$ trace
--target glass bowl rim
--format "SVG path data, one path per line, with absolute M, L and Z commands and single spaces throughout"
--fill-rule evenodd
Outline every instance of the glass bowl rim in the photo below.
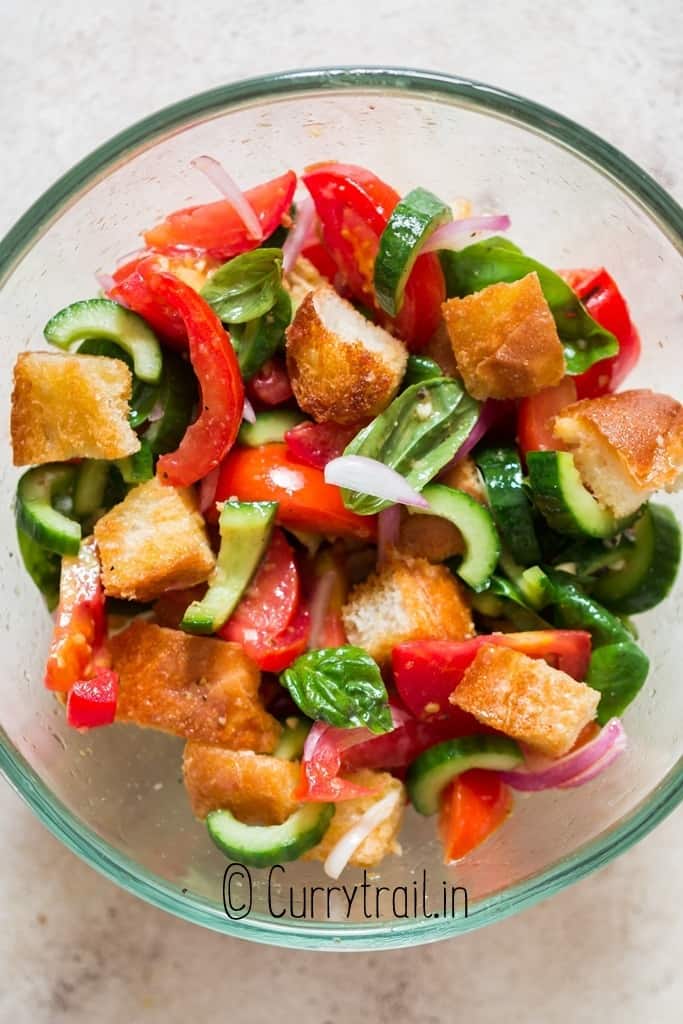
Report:
M 39 237 L 85 186 L 94 184 L 127 155 L 148 146 L 167 133 L 192 123 L 195 119 L 254 102 L 325 91 L 384 92 L 455 101 L 459 106 L 517 123 L 571 150 L 635 199 L 679 251 L 683 252 L 683 208 L 637 164 L 593 133 L 544 106 L 504 90 L 474 80 L 411 68 L 348 66 L 285 71 L 220 86 L 172 104 L 132 125 L 87 155 L 43 193 L 0 241 L 0 285 Z M 55 797 L 0 728 L 0 768 L 12 786 L 54 835 L 91 866 L 122 887 L 154 905 L 188 921 L 239 938 L 293 948 L 354 950 L 394 948 L 441 940 L 502 919 L 549 896 L 608 863 L 648 833 L 683 800 L 683 757 L 641 803 L 617 824 L 541 872 L 476 904 L 467 918 L 378 923 L 360 926 L 307 922 L 297 926 L 248 917 L 234 922 L 210 901 L 178 890 L 109 845 Z

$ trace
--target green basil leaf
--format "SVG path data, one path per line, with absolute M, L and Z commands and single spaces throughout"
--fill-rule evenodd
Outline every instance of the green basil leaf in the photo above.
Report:
M 278 248 L 259 248 L 238 256 L 222 266 L 211 276 L 202 289 L 201 295 L 225 323 L 244 323 L 257 318 L 268 312 L 274 305 L 281 285 L 282 273 L 282 250 Z
M 592 652 L 586 679 L 586 684 L 602 694 L 596 716 L 599 723 L 603 726 L 612 717 L 621 715 L 637 695 L 646 679 L 649 671 L 649 660 L 647 656 L 637 644 L 631 641 L 626 641 L 599 647 Z
M 376 734 L 392 730 L 392 720 L 386 689 L 377 664 L 364 649 L 348 645 L 343 647 L 314 650 L 300 656 L 280 677 L 281 684 L 287 688 L 298 707 L 309 717 L 342 728 L 365 726 Z
M 417 383 L 423 383 L 424 381 L 443 376 L 443 372 L 439 365 L 433 360 L 427 357 L 418 355 L 411 355 L 408 357 L 406 369 L 401 386 L 403 390 Z
M 419 491 L 450 461 L 470 433 L 479 415 L 479 405 L 464 389 L 461 383 L 451 378 L 436 377 L 410 386 L 391 402 L 389 406 L 354 438 L 345 450 L 344 455 L 360 455 L 376 459 L 403 475 L 412 487 Z M 362 515 L 374 514 L 389 506 L 391 502 L 343 488 L 342 495 L 346 507 Z
M 619 345 L 615 336 L 597 323 L 591 316 L 570 287 L 557 273 L 526 255 L 513 242 L 496 236 L 473 244 L 457 252 L 442 252 L 441 257 L 449 296 L 466 296 L 495 283 L 516 281 L 535 271 L 538 275 L 543 293 L 552 313 L 564 349 L 567 372 L 571 374 L 581 374 L 594 363 L 618 353 Z
M 243 380 L 248 380 L 253 377 L 265 362 L 273 356 L 283 342 L 285 329 L 289 326 L 292 316 L 292 305 L 290 295 L 280 285 L 273 307 L 263 315 L 245 324 L 235 324 L 230 327 L 231 340 L 236 350 Z
M 588 630 L 591 634 L 594 648 L 605 645 L 616 644 L 632 641 L 631 633 L 620 619 L 584 592 L 576 578 L 571 574 L 547 568 L 546 572 L 551 584 L 551 592 L 550 599 L 555 608 L 555 620 L 557 625 L 569 629 Z

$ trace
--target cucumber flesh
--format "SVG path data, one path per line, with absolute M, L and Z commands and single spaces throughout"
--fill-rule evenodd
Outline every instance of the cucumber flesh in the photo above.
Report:
M 535 504 L 552 529 L 562 534 L 606 538 L 615 535 L 623 526 L 608 509 L 600 505 L 583 484 L 571 454 L 567 452 L 551 451 L 538 451 L 527 453 L 527 463 L 529 478 Z
M 283 731 L 273 754 L 276 758 L 293 761 L 298 759 L 302 756 L 306 738 L 310 730 L 312 723 L 308 720 L 300 718 L 293 718 L 285 720 Z
M 541 552 L 535 532 L 531 505 L 524 488 L 521 462 L 515 448 L 498 447 L 480 452 L 474 459 L 483 477 L 492 513 L 501 536 L 512 557 L 523 566 L 533 565 L 541 560 Z
M 154 475 L 154 462 L 152 450 L 147 439 L 143 437 L 138 451 L 124 458 L 115 460 L 115 464 L 119 470 L 125 484 L 136 484 L 150 480 Z
M 611 717 L 620 716 L 637 695 L 646 679 L 649 671 L 649 658 L 635 642 L 627 641 L 599 647 L 592 652 L 585 683 L 602 694 L 596 716 L 599 723 L 603 726 Z
M 500 541 L 491 513 L 467 494 L 441 484 L 428 484 L 421 490 L 430 507 L 423 513 L 435 515 L 450 521 L 461 531 L 465 545 L 465 553 L 455 571 L 473 590 L 479 591 L 485 588 L 496 567 L 500 553 Z M 410 508 L 412 514 L 421 514 L 421 510 Z
M 59 495 L 73 488 L 76 475 L 76 467 L 68 464 L 56 463 L 36 467 L 23 474 L 18 483 L 16 501 L 16 520 L 18 528 L 47 550 L 63 555 L 78 555 L 82 531 L 79 523 L 56 509 L 54 505 Z
M 285 434 L 306 419 L 304 415 L 296 411 L 290 410 L 275 410 L 257 413 L 255 423 L 244 422 L 239 430 L 238 442 L 251 447 L 257 447 L 265 444 L 284 441 Z
M 189 632 L 203 634 L 215 633 L 229 618 L 249 584 L 266 550 L 273 527 L 278 506 L 276 502 L 242 502 L 234 500 L 225 502 L 220 513 L 219 524 L 221 543 L 216 566 L 209 582 L 209 588 L 202 600 L 192 602 L 186 610 L 181 623 L 181 628 Z
M 247 825 L 237 820 L 229 810 L 211 811 L 207 817 L 207 826 L 210 838 L 223 853 L 231 859 L 253 867 L 265 867 L 273 864 L 295 860 L 320 842 L 328 828 L 335 812 L 334 803 L 308 803 L 296 811 L 282 824 L 270 826 Z
M 426 750 L 413 761 L 407 773 L 406 783 L 410 799 L 417 812 L 426 816 L 438 812 L 440 798 L 444 789 L 457 775 L 474 768 L 497 770 L 511 770 L 524 761 L 520 746 L 509 737 L 490 735 L 472 735 L 442 742 Z
M 87 459 L 82 462 L 78 468 L 74 489 L 73 504 L 73 513 L 79 520 L 91 516 L 103 508 L 104 497 L 109 474 L 110 464 L 104 460 Z
M 140 381 L 156 384 L 161 376 L 163 362 L 159 342 L 145 321 L 135 313 L 108 299 L 98 298 L 76 302 L 58 312 L 49 320 L 44 329 L 44 336 L 49 343 L 67 350 L 72 344 L 83 339 L 107 339 L 114 342 L 130 355 L 133 361 L 133 371 Z

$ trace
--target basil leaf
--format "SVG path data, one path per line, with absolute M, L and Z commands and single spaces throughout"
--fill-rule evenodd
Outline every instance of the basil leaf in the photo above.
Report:
M 263 364 L 275 354 L 284 339 L 284 333 L 292 318 L 292 304 L 289 294 L 280 285 L 273 307 L 263 315 L 245 324 L 235 324 L 230 327 L 231 340 L 236 350 L 241 373 L 244 380 L 248 380 L 256 374 Z
M 584 592 L 574 576 L 558 570 L 545 569 L 551 584 L 551 592 L 550 599 L 555 608 L 556 625 L 570 629 L 588 630 L 591 634 L 594 648 L 599 646 L 629 642 L 632 638 L 630 632 L 620 619 Z
M 281 684 L 286 687 L 297 706 L 309 717 L 341 728 L 365 726 L 376 734 L 392 730 L 392 719 L 385 686 L 376 662 L 361 648 L 348 645 L 343 647 L 314 650 L 299 657 L 280 677 Z
M 427 357 L 418 355 L 411 355 L 408 357 L 406 369 L 401 386 L 403 390 L 412 385 L 418 383 L 423 383 L 424 381 L 443 376 L 443 372 L 439 365 L 433 360 Z
M 362 455 L 378 460 L 403 475 L 413 488 L 419 491 L 450 461 L 471 431 L 479 415 L 479 405 L 464 389 L 460 381 L 440 376 L 410 386 L 391 402 L 389 406 L 354 438 L 344 451 L 345 455 Z M 358 514 L 373 514 L 389 506 L 392 502 L 343 488 L 342 493 L 345 506 Z
M 597 323 L 591 316 L 570 287 L 557 273 L 523 253 L 515 244 L 498 236 L 473 244 L 457 252 L 442 252 L 441 260 L 449 296 L 466 296 L 495 283 L 516 281 L 535 271 L 538 275 L 542 290 L 554 318 L 559 336 L 563 344 L 568 374 L 581 374 L 596 362 L 618 353 L 619 345 L 615 336 Z
M 585 683 L 602 694 L 596 716 L 599 723 L 603 726 L 611 717 L 620 716 L 637 695 L 646 679 L 649 671 L 649 660 L 647 656 L 637 644 L 631 641 L 626 641 L 600 647 L 592 652 Z
M 282 250 L 278 248 L 259 248 L 235 257 L 216 271 L 202 288 L 201 295 L 211 306 L 223 322 L 230 323 L 244 323 L 266 314 L 274 305 L 281 285 L 282 273 Z

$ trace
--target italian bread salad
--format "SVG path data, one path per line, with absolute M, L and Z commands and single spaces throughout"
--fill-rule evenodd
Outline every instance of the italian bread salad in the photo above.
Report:
M 512 814 L 514 794 L 583 786 L 612 766 L 628 742 L 621 717 L 644 685 L 649 665 L 631 617 L 662 602 L 676 579 L 681 533 L 672 512 L 653 495 L 677 489 L 683 469 L 683 409 L 676 399 L 644 389 L 618 390 L 640 355 L 639 335 L 616 283 L 605 269 L 554 271 L 514 244 L 506 214 L 478 214 L 418 186 L 403 197 L 369 170 L 332 161 L 285 174 L 243 192 L 215 159 L 199 157 L 193 170 L 206 173 L 222 196 L 212 203 L 179 210 L 143 233 L 144 249 L 99 280 L 92 293 L 56 312 L 43 329 L 49 348 L 18 355 L 10 415 L 14 464 L 25 468 L 15 494 L 18 541 L 24 564 L 55 618 L 44 678 L 76 730 L 123 723 L 165 731 L 185 740 L 182 771 L 191 810 L 226 856 L 258 867 L 299 858 L 320 860 L 333 879 L 349 864 L 368 868 L 398 852 L 404 809 L 434 817 L 447 863 L 468 855 Z

